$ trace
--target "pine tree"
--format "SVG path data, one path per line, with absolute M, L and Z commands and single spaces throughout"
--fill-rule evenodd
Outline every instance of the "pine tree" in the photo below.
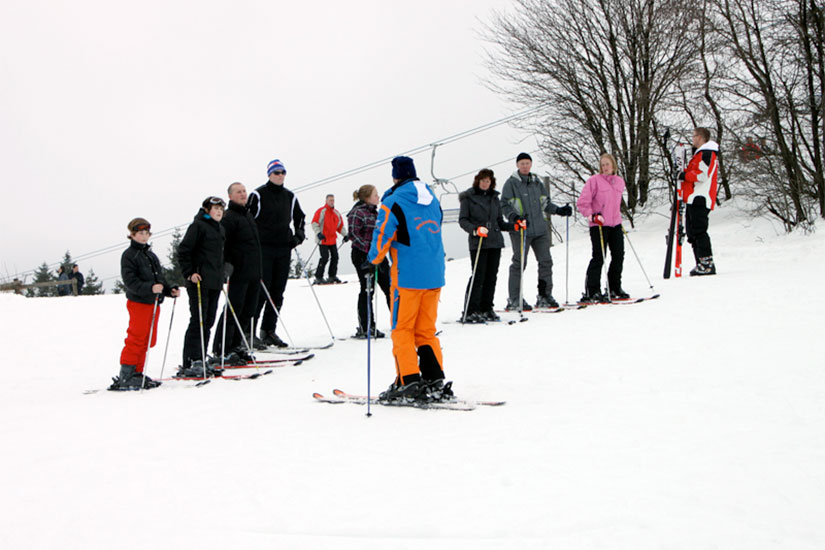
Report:
M 57 279 L 45 261 L 41 265 L 35 272 L 33 282 L 37 283 L 53 281 Z M 57 294 L 56 287 L 40 287 L 38 288 L 31 288 L 27 289 L 26 294 L 27 297 L 41 297 L 54 296 Z
M 91 267 L 85 277 L 85 282 L 83 286 L 81 294 L 84 295 L 99 295 L 104 294 L 103 284 L 95 274 L 93 269 Z
M 163 270 L 166 281 L 170 286 L 183 286 L 185 282 L 180 266 L 178 255 L 178 248 L 183 236 L 179 228 L 175 228 L 170 246 L 169 252 L 167 257 L 170 267 L 164 267 Z
M 65 272 L 68 274 L 72 274 L 72 267 L 75 263 L 71 256 L 70 251 L 67 249 L 62 260 L 61 259 L 61 264 L 64 268 Z
M 113 294 L 120 294 L 125 293 L 126 289 L 124 284 L 120 278 L 118 278 L 115 282 L 113 289 Z

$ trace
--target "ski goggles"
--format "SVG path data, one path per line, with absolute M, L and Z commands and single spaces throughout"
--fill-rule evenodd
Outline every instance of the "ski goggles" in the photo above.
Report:
M 141 223 L 132 227 L 131 231 L 137 233 L 135 232 L 145 231 L 150 231 L 151 227 L 151 225 L 147 223 Z
M 213 196 L 208 198 L 204 201 L 204 206 L 208 204 L 213 205 L 219 205 L 224 208 L 226 207 L 226 204 L 224 200 L 218 197 Z

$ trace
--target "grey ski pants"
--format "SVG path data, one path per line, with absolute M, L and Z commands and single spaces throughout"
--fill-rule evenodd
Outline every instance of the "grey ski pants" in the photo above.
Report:
M 553 284 L 552 280 L 553 272 L 553 262 L 550 250 L 550 234 L 546 233 L 538 237 L 525 237 L 524 249 L 526 254 L 524 264 L 527 265 L 528 251 L 532 249 L 538 263 L 538 294 L 548 297 L 552 296 Z M 510 237 L 513 250 L 512 260 L 509 271 L 508 293 L 510 302 L 518 305 L 520 283 L 522 274 L 521 269 L 521 246 L 520 242 L 521 232 L 511 232 Z

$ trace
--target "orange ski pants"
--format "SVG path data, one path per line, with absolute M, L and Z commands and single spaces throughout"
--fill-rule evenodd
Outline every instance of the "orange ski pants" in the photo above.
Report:
M 440 342 L 436 335 L 436 323 L 438 306 L 441 289 L 412 289 L 393 287 L 392 330 L 393 351 L 398 379 L 401 384 L 405 383 L 404 378 L 420 373 L 417 349 L 423 346 L 430 346 L 441 369 L 443 372 L 443 362 Z

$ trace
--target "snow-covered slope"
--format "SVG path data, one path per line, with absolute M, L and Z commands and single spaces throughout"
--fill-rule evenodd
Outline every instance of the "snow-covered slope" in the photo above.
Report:
M 636 305 L 602 306 L 550 315 L 533 314 L 526 323 L 471 326 L 444 323 L 441 336 L 447 373 L 461 397 L 507 399 L 507 406 L 459 412 L 374 407 L 371 419 L 360 406 L 316 404 L 310 393 L 339 387 L 354 392 L 366 391 L 366 344 L 345 339 L 308 362 L 253 381 L 216 381 L 199 389 L 165 386 L 149 392 L 83 394 L 84 389 L 105 387 L 116 371 L 128 317 L 123 296 L 32 299 L 0 294 L 0 332 L 4 341 L 0 401 L 2 453 L 0 457 L 0 546 L 7 548 L 445 548 L 819 549 L 825 546 L 825 378 L 823 374 L 825 227 L 811 235 L 781 235 L 765 220 L 750 220 L 729 206 L 710 215 L 718 277 L 661 280 L 665 219 L 653 216 L 629 235 L 661 299 Z M 305 281 L 289 282 L 283 316 L 295 344 L 324 344 L 330 337 Z M 334 333 L 341 338 L 354 332 L 357 283 L 316 288 Z M 470 266 L 465 258 L 450 263 L 439 317 L 458 319 Z M 584 228 L 571 228 L 569 297 L 578 297 L 590 251 Z M 390 339 L 373 342 L 372 392 L 380 391 L 393 380 Z M 177 306 L 165 376 L 178 364 L 188 311 L 182 299 Z M 629 246 L 625 258 L 625 288 L 636 296 L 651 293 Z M 149 375 L 159 376 L 172 303 L 162 305 L 159 345 L 150 354 Z M 565 299 L 565 249 L 556 246 L 555 297 Z M 498 305 L 504 304 L 509 252 L 504 252 L 498 287 Z M 529 258 L 526 297 L 534 299 L 535 261 Z M 388 312 L 378 310 L 379 327 L 388 332 Z

